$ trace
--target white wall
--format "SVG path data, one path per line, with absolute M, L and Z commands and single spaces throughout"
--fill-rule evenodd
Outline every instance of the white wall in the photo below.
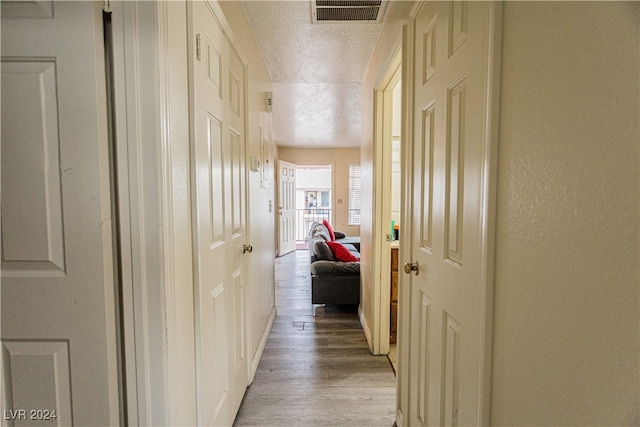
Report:
M 499 152 L 492 417 L 492 425 L 636 425 L 640 422 L 639 313 L 639 56 L 638 3 L 505 2 L 504 9 L 500 144 Z

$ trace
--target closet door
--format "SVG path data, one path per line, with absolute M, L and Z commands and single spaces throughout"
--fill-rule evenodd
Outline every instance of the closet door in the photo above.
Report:
M 205 1 L 193 1 L 192 6 L 192 31 L 194 54 L 192 61 L 193 85 L 193 142 L 194 220 L 196 271 L 196 356 L 198 391 L 198 425 L 232 425 L 248 384 L 247 349 L 247 327 L 246 284 L 250 249 L 246 246 L 245 109 L 245 72 L 243 63 L 230 41 L 223 25 L 223 16 L 216 4 Z
M 101 2 L 38 1 L 34 2 L 2 2 L 1 80 L 2 126 L 1 138 L 2 210 L 2 251 L 1 320 L 4 423 L 20 425 L 119 425 L 114 276 L 112 241 L 102 16 Z

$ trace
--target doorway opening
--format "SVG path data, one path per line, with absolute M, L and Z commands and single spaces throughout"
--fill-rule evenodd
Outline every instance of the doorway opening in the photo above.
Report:
M 399 266 L 399 246 L 401 215 L 401 138 L 400 134 L 401 122 L 400 108 L 401 104 L 401 81 L 398 80 L 392 90 L 392 123 L 391 146 L 391 156 L 386 158 L 385 167 L 390 170 L 391 179 L 389 192 L 386 198 L 388 213 L 391 219 L 389 231 L 391 244 L 390 267 L 390 313 L 389 352 L 388 357 L 396 373 L 397 371 L 397 349 L 396 345 L 398 329 L 398 298 Z M 385 143 L 390 142 L 385 139 Z
M 321 222 L 325 220 L 332 223 L 332 165 L 296 165 L 296 194 L 295 198 L 296 249 L 308 249 L 308 233 L 311 226 L 314 222 Z
M 375 141 L 374 162 L 376 166 L 375 177 L 375 185 L 378 190 L 375 194 L 375 218 L 374 255 L 376 262 L 374 267 L 376 307 L 374 317 L 375 331 L 373 335 L 372 351 L 376 354 L 386 354 L 397 372 L 397 354 L 395 347 L 398 330 L 398 294 L 400 247 L 399 240 L 402 236 L 401 211 L 402 202 L 401 161 L 402 144 L 401 139 L 401 112 L 402 108 L 401 71 L 401 50 L 397 51 L 387 71 L 376 89 L 375 96 Z
M 332 203 L 333 190 L 332 186 L 333 168 L 331 164 L 323 165 L 299 165 L 281 160 L 278 160 L 278 207 L 279 222 L 278 241 L 278 256 L 282 256 L 295 250 L 308 249 L 308 233 L 311 226 L 314 222 L 331 221 L 333 217 Z

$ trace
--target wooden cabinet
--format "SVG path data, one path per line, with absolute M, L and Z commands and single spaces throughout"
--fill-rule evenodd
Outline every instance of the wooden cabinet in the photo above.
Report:
M 389 342 L 392 344 L 396 343 L 397 335 L 397 311 L 398 289 L 398 247 L 391 248 L 391 266 L 390 289 L 390 338 Z

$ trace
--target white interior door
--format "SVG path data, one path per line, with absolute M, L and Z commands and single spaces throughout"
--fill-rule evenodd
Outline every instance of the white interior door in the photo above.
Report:
M 42 2 L 2 2 L 2 57 L 1 74 L 2 132 L 2 256 L 1 319 L 3 383 L 3 424 L 30 425 L 118 425 L 119 417 L 114 275 L 112 237 L 102 13 L 100 2 Z
M 296 249 L 296 217 L 295 194 L 296 190 L 295 175 L 296 165 L 279 159 L 278 164 L 278 169 L 279 207 L 278 211 L 279 217 L 279 228 L 278 255 L 281 256 L 293 251 Z
M 419 270 L 411 272 L 409 281 L 410 317 L 404 324 L 410 329 L 408 345 L 410 362 L 409 393 L 409 425 L 425 425 L 442 426 L 483 424 L 484 375 L 486 343 L 486 302 L 487 286 L 486 273 L 488 207 L 487 176 L 488 74 L 491 6 L 484 2 L 425 2 L 417 12 L 412 39 L 415 55 L 412 72 L 413 100 L 412 121 L 413 125 L 412 168 L 413 194 L 409 201 L 412 211 L 411 227 L 402 227 L 411 233 L 410 252 Z
M 242 61 L 226 36 L 221 23 L 223 16 L 217 5 L 202 1 L 189 2 L 192 8 L 193 74 L 193 106 L 194 145 L 193 174 L 195 185 L 194 199 L 196 300 L 196 358 L 198 377 L 198 425 L 232 425 L 248 383 L 246 332 L 247 327 L 246 288 L 247 257 L 249 252 L 244 250 L 246 226 L 245 129 L 245 73 Z

